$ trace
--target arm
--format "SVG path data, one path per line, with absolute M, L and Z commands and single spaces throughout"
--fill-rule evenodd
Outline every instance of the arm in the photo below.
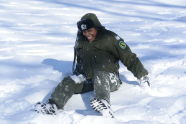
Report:
M 81 68 L 82 63 L 81 65 L 81 60 L 77 53 L 77 52 L 79 48 L 78 49 L 76 45 L 75 44 L 74 51 L 74 55 L 73 68 L 73 74 L 77 75 L 82 74 L 82 68 L 81 70 L 82 66 Z
M 78 54 L 78 50 L 82 47 L 79 47 L 79 40 L 81 37 L 81 31 L 80 33 L 78 30 L 77 35 L 74 48 L 74 57 L 72 70 L 73 74 L 78 75 L 82 73 L 81 68 L 81 60 Z
M 73 72 L 73 74 L 77 75 L 82 74 L 81 63 L 80 64 L 80 59 L 81 58 L 77 57 L 77 60 L 75 68 Z
M 124 39 L 122 39 L 117 36 L 115 36 L 114 40 L 115 38 L 114 46 L 117 54 L 122 63 L 126 66 L 128 70 L 132 72 L 134 76 L 138 79 L 140 79 L 146 75 L 148 74 L 147 70 L 145 69 L 143 65 L 139 59 L 136 55 L 136 54 L 131 51 L 129 47 L 123 40 Z

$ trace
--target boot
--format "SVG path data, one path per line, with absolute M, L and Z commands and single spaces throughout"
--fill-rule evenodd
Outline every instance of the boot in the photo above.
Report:
M 101 99 L 101 100 L 95 98 L 90 101 L 92 107 L 95 111 L 100 112 L 103 116 L 108 117 L 114 118 L 114 115 L 112 111 L 109 103 L 105 100 Z
M 37 113 L 47 114 L 52 115 L 56 115 L 58 110 L 56 105 L 55 104 L 45 103 L 39 102 L 35 104 L 34 109 Z

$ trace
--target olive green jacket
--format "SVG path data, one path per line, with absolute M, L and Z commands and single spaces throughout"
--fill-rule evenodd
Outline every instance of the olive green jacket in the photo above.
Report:
M 91 43 L 83 36 L 81 32 L 78 32 L 78 33 L 75 46 L 75 56 L 77 56 L 76 62 L 77 61 L 76 67 L 74 71 L 74 74 L 82 74 L 88 79 L 92 79 L 96 71 L 105 71 L 109 72 L 116 73 L 118 74 L 119 66 L 119 60 L 126 66 L 128 70 L 132 72 L 135 77 L 139 79 L 143 76 L 148 74 L 147 70 L 146 70 L 134 52 L 133 54 L 129 47 L 123 40 L 123 39 L 113 32 L 105 29 L 101 24 L 97 18 L 95 14 L 88 13 L 80 19 L 84 19 L 87 18 L 92 19 L 98 31 L 97 34 L 96 39 L 92 42 Z

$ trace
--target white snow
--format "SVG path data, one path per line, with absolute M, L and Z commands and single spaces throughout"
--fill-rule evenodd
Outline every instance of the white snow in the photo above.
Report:
M 103 123 L 112 124 L 186 124 L 186 25 L 186 0 L 138 0 L 134 1 L 130 0 L 12 0 L 0 0 L 0 95 L 0 124 L 105 124 Z M 150 71 L 150 76 L 151 88 L 141 88 L 138 84 L 136 79 L 122 64 L 120 70 L 120 76 L 123 83 L 118 91 L 111 93 L 111 101 L 113 110 L 117 119 L 104 118 L 92 110 L 89 104 L 89 100 L 93 93 L 91 92 L 80 95 L 74 95 L 66 105 L 65 110 L 54 116 L 38 114 L 32 111 L 33 105 L 39 101 L 45 101 L 59 82 L 66 76 L 70 74 L 73 58 L 73 49 L 77 31 L 76 23 L 84 14 L 90 12 L 95 13 L 106 28 L 115 32 L 121 37 L 125 39 L 125 41 L 139 57 L 144 65 Z
M 80 83 L 86 80 L 86 79 L 81 73 L 80 75 L 76 76 L 78 75 L 73 75 L 69 76 L 72 77 L 70 78 L 76 82 L 74 83 Z

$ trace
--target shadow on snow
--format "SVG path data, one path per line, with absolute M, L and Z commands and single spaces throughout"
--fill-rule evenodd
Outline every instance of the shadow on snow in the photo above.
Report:
M 137 15 L 124 14 L 121 12 L 114 12 L 110 10 L 106 10 L 96 7 L 87 6 L 74 3 L 70 3 L 62 0 L 48 0 L 44 1 L 47 2 L 62 5 L 69 6 L 77 8 L 81 8 L 90 10 L 94 10 L 109 14 L 118 16 L 131 17 L 146 19 L 150 20 L 163 21 L 170 21 L 170 19 L 158 17 L 152 17 L 152 14 L 154 13 L 149 13 L 149 17 L 148 15 L 139 15 L 135 14 Z M 186 7 L 186 6 L 172 5 L 158 2 L 144 3 L 137 2 L 125 1 L 117 1 L 109 0 L 111 1 L 102 0 L 105 2 L 109 2 L 112 6 L 112 3 L 118 3 L 119 5 L 124 4 L 128 4 L 136 6 L 142 5 L 140 6 L 147 6 L 152 7 L 150 6 L 157 7 L 172 8 L 181 9 L 185 9 Z M 182 21 L 180 22 L 184 21 L 185 23 L 185 19 L 183 20 L 171 20 L 174 21 Z M 39 0 L 35 0 L 37 1 Z M 138 9 L 137 11 L 139 11 Z M 144 13 L 146 13 L 145 11 Z

